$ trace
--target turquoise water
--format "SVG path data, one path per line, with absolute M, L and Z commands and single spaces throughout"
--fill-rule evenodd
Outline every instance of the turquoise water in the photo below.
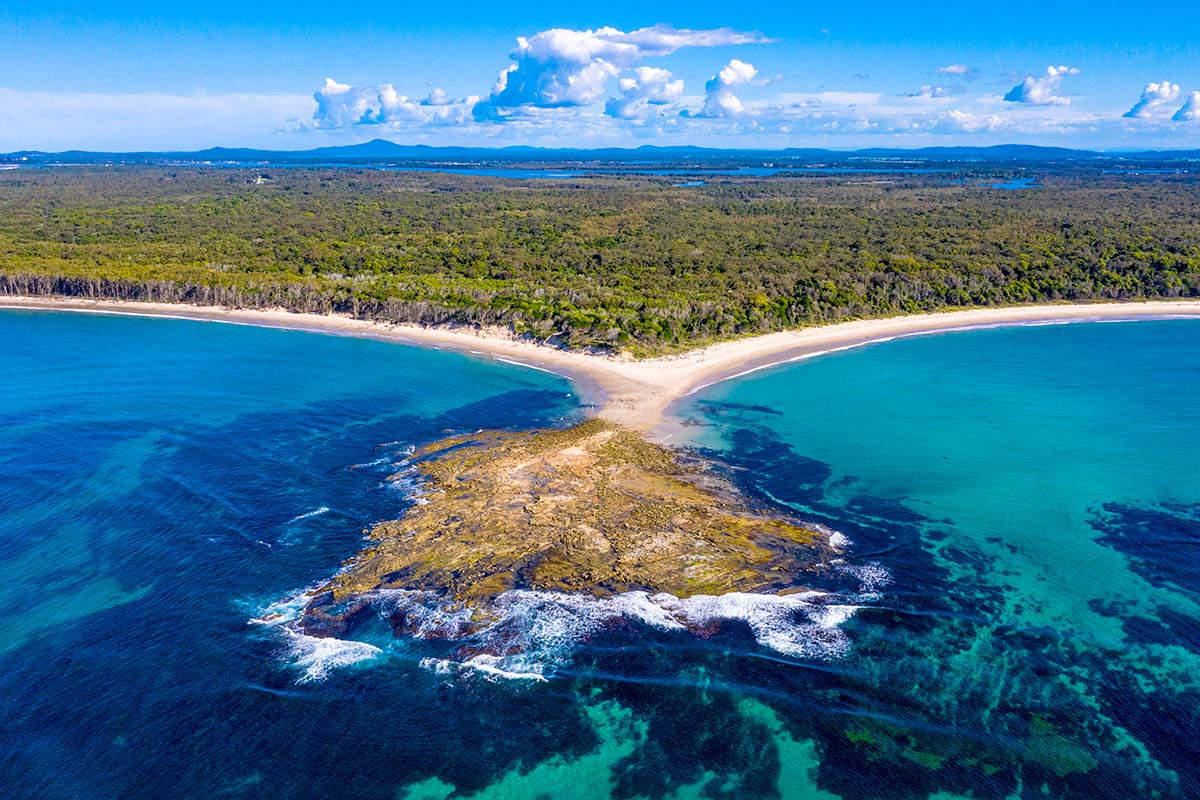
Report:
M 1037 186 L 1036 179 L 1030 178 L 1013 178 L 1007 181 L 989 184 L 989 188 L 1012 191 L 1030 188 Z
M 567 382 L 547 373 L 388 343 L 210 323 L 90 315 L 3 311 L 0 318 L 0 633 L 0 792 L 5 798 L 238 797 L 393 796 L 404 776 L 390 777 L 384 763 L 413 756 L 412 736 L 433 705 L 421 707 L 405 733 L 388 731 L 409 713 L 398 709 L 437 680 L 398 651 L 391 671 L 412 679 L 367 678 L 347 668 L 343 681 L 296 683 L 310 673 L 320 677 L 344 656 L 246 623 L 267 605 L 328 575 L 362 546 L 362 530 L 376 521 L 399 516 L 412 500 L 405 484 L 387 481 L 410 447 L 477 428 L 562 424 L 579 413 Z
M 540 371 L 378 342 L 198 322 L 0 311 L 0 772 L 5 798 L 794 798 L 807 800 L 1200 797 L 1200 367 L 1200 322 L 1097 324 L 981 331 L 897 341 L 811 360 L 711 388 L 689 406 L 696 445 L 719 457 L 748 492 L 826 525 L 843 544 L 845 563 L 800 579 L 835 595 L 830 625 L 730 601 L 727 612 L 744 620 L 709 626 L 701 637 L 578 597 L 511 598 L 512 619 L 538 651 L 540 679 L 513 680 L 462 665 L 480 643 L 393 638 L 377 624 L 336 639 L 316 639 L 252 621 L 327 575 L 362 546 L 361 530 L 418 502 L 417 485 L 387 477 L 404 470 L 411 448 L 462 431 L 568 424 L 582 413 L 566 382 Z
M 695 438 L 745 469 L 743 482 L 804 516 L 824 520 L 874 552 L 895 578 L 880 611 L 860 614 L 853 628 L 857 654 L 848 665 L 856 691 L 847 704 L 846 757 L 927 764 L 930 786 L 955 777 L 960 791 L 998 797 L 1018 786 L 1060 797 L 1200 796 L 1200 411 L 1200 324 L 1195 320 L 1009 328 L 913 338 L 830 355 L 711 388 L 685 412 L 706 424 Z M 976 785 L 988 770 L 1014 773 L 996 786 Z

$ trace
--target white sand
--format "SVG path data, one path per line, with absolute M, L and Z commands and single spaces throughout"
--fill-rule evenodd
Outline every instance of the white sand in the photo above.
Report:
M 0 308 L 50 309 L 182 318 L 306 330 L 379 339 L 472 353 L 553 371 L 572 379 L 585 400 L 597 404 L 600 416 L 666 441 L 674 434 L 676 422 L 668 418 L 668 407 L 700 388 L 759 369 L 827 352 L 900 337 L 982 327 L 1097 320 L 1181 317 L 1200 317 L 1200 300 L 1024 306 L 946 312 L 857 321 L 757 336 L 716 344 L 679 355 L 640 360 L 568 352 L 507 337 L 502 331 L 434 328 L 368 322 L 340 316 L 292 313 L 282 310 L 237 310 L 189 305 L 33 297 L 0 297 Z

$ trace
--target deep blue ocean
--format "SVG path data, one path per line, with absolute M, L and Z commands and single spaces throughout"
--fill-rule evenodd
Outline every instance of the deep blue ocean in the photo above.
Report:
M 418 487 L 402 477 L 410 449 L 457 432 L 567 424 L 584 416 L 568 383 L 544 372 L 443 352 L 348 338 L 200 322 L 44 312 L 0 311 L 0 796 L 8 798 L 804 798 L 808 800 L 1200 797 L 1200 321 L 1172 321 L 1009 328 L 905 339 L 817 358 L 711 387 L 684 407 L 694 447 L 719 460 L 748 493 L 827 526 L 845 550 L 846 568 L 881 576 L 836 627 L 846 646 L 799 656 L 771 647 L 756 617 L 715 627 L 706 638 L 641 623 L 590 625 L 585 604 L 542 606 L 530 620 L 544 649 L 544 680 L 508 679 L 487 670 L 452 669 L 456 643 L 363 635 L 357 641 L 317 640 L 254 621 L 328 575 L 362 546 L 363 529 L 418 502 Z

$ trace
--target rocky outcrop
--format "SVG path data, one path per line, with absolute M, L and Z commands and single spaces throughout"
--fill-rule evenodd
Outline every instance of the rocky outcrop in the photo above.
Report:
M 806 588 L 796 585 L 797 576 L 809 574 L 828 546 L 824 534 L 765 510 L 752 508 L 709 464 L 647 442 L 631 431 L 596 418 L 569 429 L 518 433 L 486 433 L 443 440 L 414 455 L 412 464 L 423 480 L 427 495 L 401 519 L 380 523 L 369 532 L 370 544 L 313 594 L 305 615 L 305 628 L 313 633 L 338 633 L 371 596 L 394 589 L 440 595 L 446 606 L 476 613 L 485 624 L 489 602 L 506 590 L 526 589 L 610 596 L 630 591 L 665 592 L 680 598 L 736 592 L 794 592 Z

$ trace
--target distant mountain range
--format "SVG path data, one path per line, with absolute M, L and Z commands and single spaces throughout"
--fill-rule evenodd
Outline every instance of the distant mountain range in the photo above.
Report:
M 791 148 L 776 150 L 749 150 L 691 147 L 665 147 L 649 145 L 636 148 L 558 149 L 519 146 L 500 148 L 436 147 L 425 145 L 402 145 L 380 138 L 365 143 L 292 151 L 218 147 L 192 152 L 133 152 L 119 153 L 72 150 L 63 152 L 21 151 L 0 155 L 0 163 L 79 164 L 123 163 L 130 164 L 235 162 L 416 162 L 421 163 L 457 161 L 474 162 L 711 162 L 718 161 L 757 162 L 787 160 L 810 162 L 841 162 L 853 160 L 904 160 L 986 162 L 1079 161 L 1092 160 L 1183 161 L 1200 159 L 1200 150 L 1178 150 L 1107 152 L 1013 144 L 984 147 L 932 147 L 913 149 L 879 148 L 844 151 L 809 148 Z

